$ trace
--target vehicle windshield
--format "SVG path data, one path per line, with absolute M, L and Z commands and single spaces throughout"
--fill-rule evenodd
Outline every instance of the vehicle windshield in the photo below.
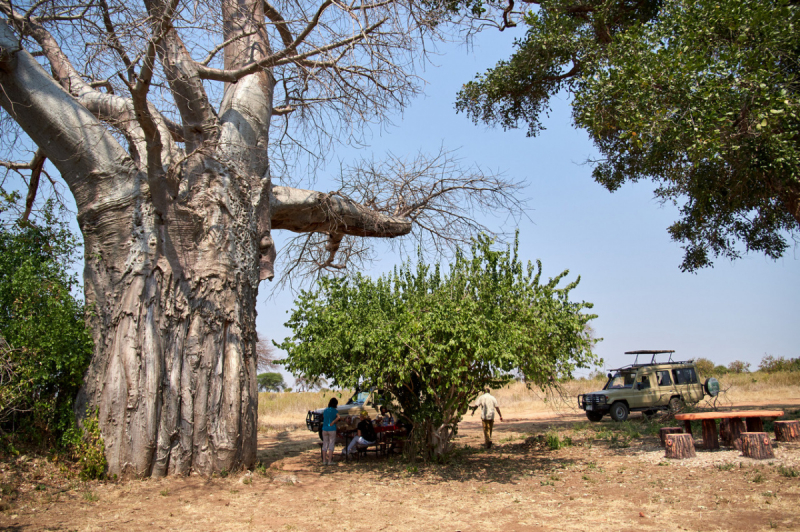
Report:
M 347 404 L 362 403 L 364 403 L 367 399 L 369 395 L 369 392 L 365 391 L 364 392 L 360 392 L 356 394 L 350 398 Z
M 622 372 L 618 371 L 610 378 L 606 385 L 604 389 L 612 389 L 631 388 L 635 380 L 635 372 L 626 371 Z

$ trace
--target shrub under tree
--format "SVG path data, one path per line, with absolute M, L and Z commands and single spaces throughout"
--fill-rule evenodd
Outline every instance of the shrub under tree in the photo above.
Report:
M 66 226 L 57 222 L 50 211 L 46 211 L 42 223 L 21 222 L 0 225 L 0 432 L 24 429 L 24 434 L 45 441 L 61 438 L 74 423 L 73 403 L 91 356 L 93 346 L 91 337 L 84 323 L 84 305 L 72 293 L 79 282 L 69 271 L 77 241 Z M 4 195 L 4 207 L 18 198 L 14 195 Z
M 561 379 L 571 378 L 574 369 L 589 367 L 598 360 L 591 350 L 595 341 L 587 333 L 587 323 L 597 316 L 583 312 L 592 307 L 591 303 L 570 301 L 569 295 L 580 279 L 559 288 L 568 271 L 541 283 L 542 262 L 523 264 L 517 256 L 517 246 L 499 252 L 491 249 L 492 241 L 484 236 L 473 243 L 470 255 L 458 253 L 448 273 L 420 259 L 415 267 L 408 263 L 375 280 L 359 275 L 352 279 L 322 278 L 314 291 L 302 291 L 287 326 L 295 333 L 278 346 L 287 351 L 286 366 L 292 372 L 328 378 L 333 385 L 344 388 L 375 388 L 392 396 L 399 405 L 401 418 L 414 425 L 411 453 L 421 452 L 424 458 L 438 457 L 452 449 L 452 440 L 469 404 L 485 386 L 498 387 L 510 381 L 515 375 L 522 375 L 528 384 L 544 388 L 554 386 Z

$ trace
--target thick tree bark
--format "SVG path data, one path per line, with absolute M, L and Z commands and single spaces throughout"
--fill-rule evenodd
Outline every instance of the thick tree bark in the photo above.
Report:
M 187 185 L 165 215 L 160 215 L 140 197 L 122 207 L 99 200 L 90 213 L 79 216 L 86 247 L 85 289 L 88 302 L 95 304 L 96 319 L 92 320 L 97 355 L 92 362 L 77 406 L 85 413 L 98 412 L 111 474 L 139 476 L 214 472 L 252 466 L 255 460 L 257 401 L 255 357 L 255 307 L 259 278 L 259 240 L 246 181 L 210 164 L 191 186 Z

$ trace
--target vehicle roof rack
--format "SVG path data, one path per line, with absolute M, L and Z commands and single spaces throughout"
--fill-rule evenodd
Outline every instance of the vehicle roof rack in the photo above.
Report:
M 672 350 L 638 350 L 634 351 L 630 351 L 623 353 L 629 355 L 635 355 L 636 357 L 633 366 L 638 366 L 638 355 L 652 355 L 651 359 L 650 364 L 655 364 L 656 355 L 661 354 L 669 354 L 669 360 L 665 363 L 673 363 L 672 354 L 676 351 Z

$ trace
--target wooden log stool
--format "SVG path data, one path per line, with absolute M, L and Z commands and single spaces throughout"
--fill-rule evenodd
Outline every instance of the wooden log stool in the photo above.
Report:
M 773 453 L 769 436 L 764 432 L 743 432 L 740 437 L 742 454 L 746 457 L 761 460 L 775 458 Z
M 678 459 L 691 458 L 696 456 L 692 434 L 667 434 L 665 437 L 665 457 L 668 458 Z
M 664 427 L 660 429 L 659 433 L 662 447 L 665 447 L 665 439 L 666 435 L 671 434 L 675 434 L 682 433 L 682 429 L 679 427 Z
M 791 420 L 789 421 L 775 421 L 774 424 L 775 440 L 781 442 L 800 442 L 800 420 Z

